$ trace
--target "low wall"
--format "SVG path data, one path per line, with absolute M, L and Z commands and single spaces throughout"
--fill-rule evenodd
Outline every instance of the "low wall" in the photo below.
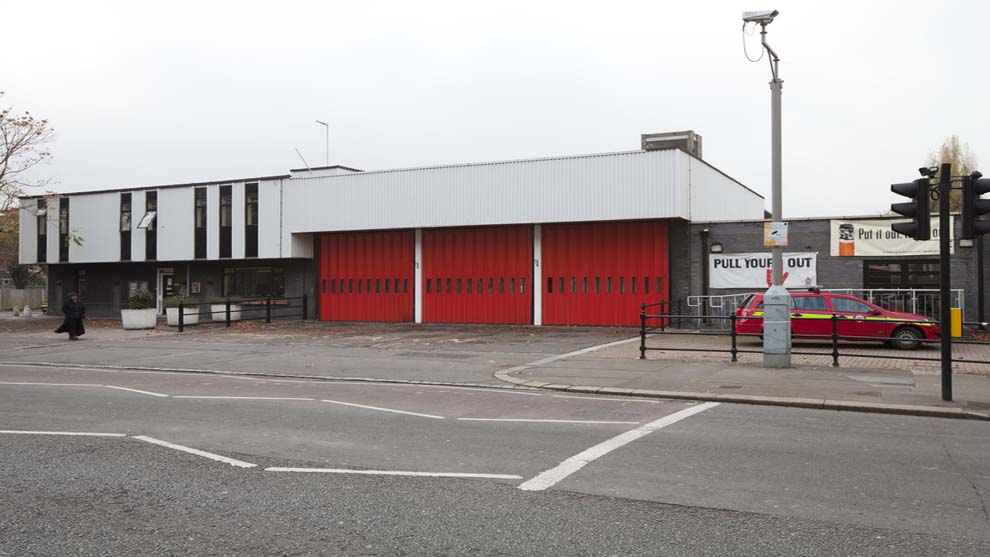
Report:
M 0 311 L 7 311 L 11 310 L 15 307 L 21 308 L 27 305 L 37 311 L 47 299 L 46 287 L 34 287 L 25 289 L 4 288 L 0 288 Z

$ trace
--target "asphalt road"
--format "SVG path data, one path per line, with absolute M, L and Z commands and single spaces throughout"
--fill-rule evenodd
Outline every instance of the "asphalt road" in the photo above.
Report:
M 981 422 L 743 406 L 435 386 L 263 379 L 204 375 L 1 366 L 0 381 L 0 554 L 467 554 L 822 554 L 990 554 L 990 428 Z M 53 433 L 103 433 L 97 438 Z

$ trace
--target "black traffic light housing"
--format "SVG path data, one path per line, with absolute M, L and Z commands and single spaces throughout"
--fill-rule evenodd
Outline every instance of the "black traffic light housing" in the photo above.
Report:
M 962 218 L 963 216 L 962 238 L 971 239 L 990 232 L 990 220 L 977 220 L 977 217 L 990 213 L 990 199 L 980 199 L 981 195 L 990 192 L 990 179 L 983 178 L 981 173 L 977 171 L 968 176 L 963 177 Z
M 914 201 L 891 204 L 891 210 L 896 213 L 911 218 L 913 222 L 892 224 L 891 228 L 896 232 L 919 241 L 925 241 L 930 239 L 931 229 L 929 201 L 929 178 L 925 177 L 908 183 L 891 184 L 891 191 L 899 195 L 913 199 Z

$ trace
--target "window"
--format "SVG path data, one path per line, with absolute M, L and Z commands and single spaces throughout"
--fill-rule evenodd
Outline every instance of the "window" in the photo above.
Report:
M 205 187 L 200 188 L 195 188 L 194 203 L 194 257 L 198 259 L 205 259 L 207 256 L 207 191 Z
M 37 246 L 37 263 L 43 263 L 47 262 L 47 200 L 38 198 L 37 203 L 36 217 L 37 221 L 37 237 L 36 242 Z
M 864 289 L 888 289 L 901 288 L 905 289 L 918 288 L 939 288 L 940 284 L 939 275 L 939 265 L 937 259 L 918 259 L 914 260 L 898 260 L 864 261 Z
M 279 267 L 265 267 L 231 268 L 224 268 L 223 296 L 231 297 L 254 298 L 281 297 L 285 295 L 284 276 L 284 270 Z
M 119 221 L 120 243 L 120 261 L 127 261 L 131 259 L 131 241 L 132 219 L 132 197 L 131 193 L 122 193 L 120 197 L 120 210 Z
M 831 299 L 833 308 L 836 312 L 851 313 L 869 314 L 873 308 L 859 301 L 847 298 L 837 297 L 833 296 Z
M 232 257 L 232 185 L 220 186 L 219 227 L 219 258 L 228 258 Z
M 825 311 L 826 307 L 824 297 L 819 295 L 811 295 L 809 296 L 792 296 L 792 307 L 796 310 L 802 310 Z
M 69 225 L 69 198 L 59 198 L 59 262 L 67 262 L 69 259 L 69 234 L 70 230 Z
M 258 183 L 250 183 L 245 185 L 245 257 L 258 257 L 258 233 L 259 211 Z
M 552 295 L 553 291 L 553 279 L 552 277 L 548 277 L 547 282 L 547 293 Z
M 147 191 L 145 198 L 145 214 L 137 228 L 145 228 L 145 256 L 146 260 L 153 260 L 157 259 L 157 227 L 156 223 L 157 219 L 157 191 Z

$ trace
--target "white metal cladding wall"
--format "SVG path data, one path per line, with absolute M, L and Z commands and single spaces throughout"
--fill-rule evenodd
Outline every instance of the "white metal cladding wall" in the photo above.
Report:
M 57 263 L 59 260 L 60 237 L 59 239 L 59 222 L 58 218 L 60 200 L 51 198 L 48 202 L 49 206 L 47 212 L 47 249 L 46 258 L 48 263 Z M 70 231 L 72 226 L 70 222 Z M 70 213 L 70 221 L 71 219 L 71 211 Z
M 37 263 L 37 236 L 36 199 L 21 199 L 20 203 L 19 226 L 19 264 L 32 264 Z
M 78 245 L 73 242 L 69 243 L 69 262 L 97 262 L 118 261 L 120 253 L 119 218 L 120 210 L 120 192 L 70 196 L 70 232 L 81 238 L 82 245 Z M 58 258 L 57 238 L 56 234 L 55 262 Z M 48 259 L 52 260 L 51 245 Z
M 690 218 L 687 180 L 678 179 L 676 169 L 680 151 L 637 151 L 628 153 L 367 173 L 328 177 L 293 179 L 285 184 L 283 213 L 287 216 L 282 239 L 287 245 L 291 232 L 301 232 L 505 224 L 672 218 Z
M 145 229 L 137 228 L 145 214 L 146 200 L 146 192 L 141 190 L 131 192 L 132 197 L 131 238 L 131 261 L 144 261 L 146 257 Z
M 194 259 L 194 188 L 189 187 L 181 188 L 163 188 L 158 190 L 158 205 L 159 209 L 157 221 L 157 242 L 158 260 L 163 261 L 188 260 Z
M 286 253 L 282 253 L 282 239 L 281 235 L 282 221 L 282 180 L 259 182 L 258 193 L 259 198 L 258 253 L 258 258 L 271 258 L 288 257 L 289 245 L 286 241 Z
M 695 221 L 723 221 L 761 219 L 763 215 L 765 200 L 757 194 L 738 184 L 704 162 L 684 154 L 688 160 L 691 188 L 691 219 Z
M 209 185 L 207 189 L 207 258 L 212 260 L 219 259 L 220 248 L 219 233 L 219 185 Z
M 232 229 L 232 258 L 244 258 L 245 252 L 245 189 L 243 183 L 235 183 L 232 187 L 232 217 L 231 221 Z

